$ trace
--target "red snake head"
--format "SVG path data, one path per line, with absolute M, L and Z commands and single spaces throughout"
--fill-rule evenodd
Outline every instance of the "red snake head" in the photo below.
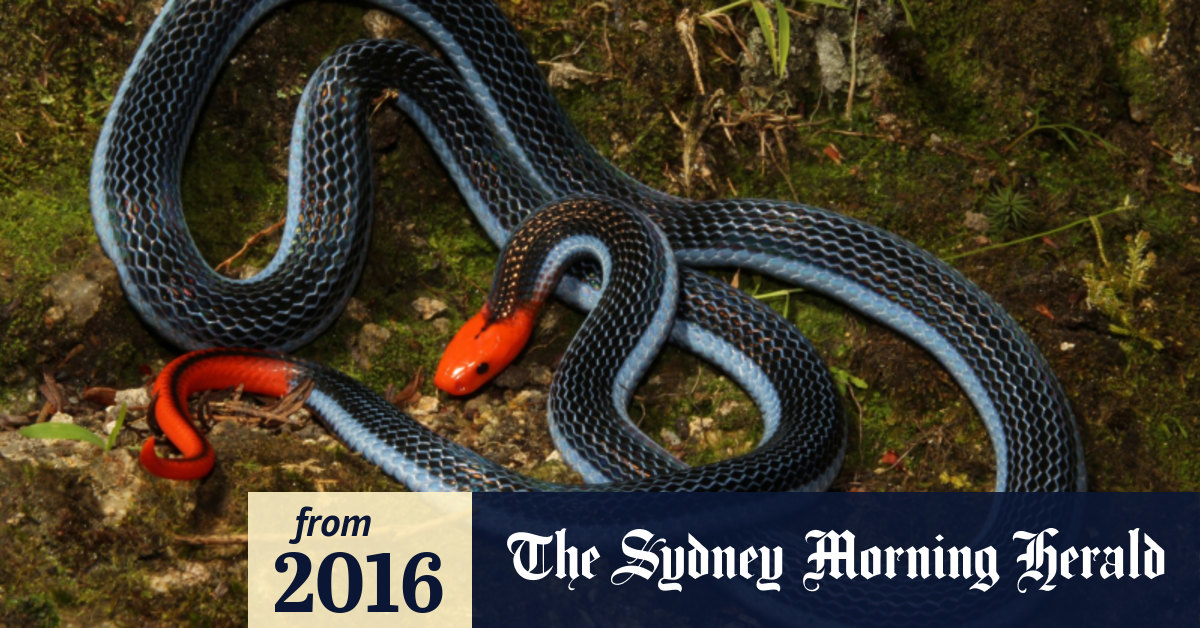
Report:
M 449 344 L 439 364 L 434 380 L 436 386 L 447 393 L 455 395 L 466 395 L 474 392 L 502 371 L 520 352 L 527 342 L 531 334 L 536 314 L 535 308 L 518 307 L 512 315 L 504 319 L 493 320 L 486 306 L 463 325 Z

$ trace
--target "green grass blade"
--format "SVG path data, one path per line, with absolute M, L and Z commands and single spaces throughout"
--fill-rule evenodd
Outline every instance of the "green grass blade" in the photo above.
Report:
M 1115 213 L 1130 210 L 1132 205 L 1123 205 L 1118 207 L 1096 214 L 1038 233 L 1013 240 L 993 244 L 965 252 L 941 257 L 942 261 L 950 261 L 1001 248 L 1012 246 L 1048 236 L 1086 223 L 1090 222 L 1097 235 L 1097 242 L 1101 244 L 1100 249 L 1101 258 L 1106 268 L 1110 264 L 1104 256 L 1100 231 L 1099 218 Z
M 751 294 L 752 297 L 760 300 L 764 300 L 782 297 L 797 293 L 803 292 L 804 288 L 792 288 L 788 289 L 782 289 L 768 293 L 756 294 Z
M 723 6 L 706 12 L 702 15 L 714 15 L 727 12 L 732 9 L 744 5 L 751 0 L 735 0 L 735 1 Z
M 20 434 L 29 438 L 52 439 L 61 439 L 87 442 L 101 448 L 105 448 L 105 441 L 92 432 L 78 425 L 66 423 L 45 422 L 24 427 L 19 430 Z
M 1077 151 L 1079 146 L 1074 142 L 1066 131 L 1066 125 L 1055 124 L 1048 127 L 1056 132 L 1060 139 L 1069 145 L 1072 151 Z
M 848 6 L 832 0 L 804 0 L 809 4 L 824 6 L 840 10 L 849 10 Z
M 113 428 L 108 437 L 104 447 L 105 451 L 111 450 L 115 445 L 119 434 L 127 415 L 127 406 L 122 404 L 119 411 Z
M 782 0 L 776 0 L 776 19 L 778 26 L 778 55 L 776 71 L 776 75 L 781 79 L 786 68 L 788 55 L 790 48 L 790 18 L 786 8 Z
M 752 0 L 751 5 L 758 21 L 763 34 L 766 46 L 771 57 L 773 67 L 778 67 L 778 52 L 776 46 L 776 36 L 775 27 L 772 21 L 769 13 L 766 7 L 761 0 Z

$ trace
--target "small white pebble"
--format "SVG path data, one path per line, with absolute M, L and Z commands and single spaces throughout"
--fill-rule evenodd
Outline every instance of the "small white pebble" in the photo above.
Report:
M 422 396 L 418 401 L 414 410 L 415 413 L 422 414 L 431 414 L 437 412 L 439 408 L 439 402 L 436 396 Z
M 115 405 L 119 407 L 122 403 L 129 407 L 141 407 L 148 406 L 150 402 L 150 396 L 145 387 L 134 388 L 117 391 L 114 396 Z
M 437 299 L 426 297 L 420 297 L 413 301 L 411 305 L 417 312 L 423 320 L 430 320 L 446 311 L 448 307 L 445 303 Z

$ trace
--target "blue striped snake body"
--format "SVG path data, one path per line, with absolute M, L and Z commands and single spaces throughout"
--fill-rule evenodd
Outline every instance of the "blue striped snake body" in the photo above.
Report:
M 180 167 L 198 111 L 219 67 L 242 36 L 281 0 L 170 0 L 145 39 L 114 101 L 94 158 L 91 195 L 97 232 L 135 310 L 166 339 L 186 349 L 232 346 L 289 350 L 308 342 L 330 324 L 350 296 L 364 261 L 372 191 L 364 115 L 369 95 L 383 87 L 399 89 L 397 104 L 424 134 L 490 238 L 503 246 L 532 211 L 545 205 L 590 206 L 603 215 L 639 214 L 661 234 L 679 268 L 679 304 L 669 326 L 647 311 L 656 338 L 601 356 L 609 329 L 593 327 L 583 362 L 612 362 L 611 385 L 628 388 L 642 372 L 646 358 L 666 336 L 731 374 L 763 409 L 767 429 L 758 450 L 736 460 L 687 470 L 634 430 L 620 408 L 595 419 L 587 408 L 559 407 L 553 429 L 556 443 L 579 464 L 587 481 L 614 481 L 607 487 L 663 490 L 825 488 L 842 460 L 845 437 L 831 385 L 810 345 L 779 315 L 696 269 L 738 265 L 827 295 L 895 330 L 930 352 L 954 377 L 984 420 L 996 454 L 998 490 L 1078 490 L 1086 487 L 1080 437 L 1065 394 L 1031 340 L 995 302 L 954 269 L 894 234 L 819 208 L 774 200 L 689 201 L 652 190 L 618 171 L 580 137 L 545 86 L 538 67 L 500 11 L 487 1 L 375 0 L 422 30 L 442 53 L 439 59 L 397 42 L 362 42 L 342 48 L 312 76 L 297 116 L 290 159 L 289 208 L 281 248 L 267 268 L 249 280 L 234 281 L 215 274 L 199 255 L 184 223 L 179 192 Z M 348 444 L 413 488 L 506 489 L 543 488 L 427 434 L 343 375 L 307 362 L 279 357 L 284 379 L 310 378 L 317 384 L 309 403 Z M 605 261 L 621 247 L 590 231 L 574 239 L 593 261 L 569 272 L 558 288 L 560 298 L 585 308 L 600 308 L 602 278 L 616 275 Z M 579 376 L 560 375 L 559 394 L 571 398 Z M 194 356 L 179 368 L 203 363 Z

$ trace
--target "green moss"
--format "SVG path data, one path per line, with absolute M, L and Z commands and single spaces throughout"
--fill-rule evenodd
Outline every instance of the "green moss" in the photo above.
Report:
M 49 277 L 78 264 L 94 240 L 87 203 L 87 184 L 92 145 L 123 64 L 114 53 L 127 44 L 110 30 L 115 17 L 106 9 L 86 1 L 64 1 L 47 11 L 44 2 L 20 0 L 0 13 L 0 66 L 7 69 L 0 77 L 0 193 L 0 279 L 0 309 L 16 307 L 16 312 L 0 316 L 0 364 L 14 364 L 28 360 L 36 340 L 42 333 L 40 288 Z
M 1017 184 L 1041 209 L 1022 230 L 1036 232 L 1113 206 L 1129 193 L 1141 209 L 1105 220 L 1114 247 L 1127 232 L 1150 231 L 1162 273 L 1151 278 L 1152 313 L 1166 348 L 1125 347 L 1102 331 L 1108 321 L 1082 304 L 1081 263 L 1096 260 L 1093 236 L 1083 228 L 955 264 L 1012 312 L 1050 359 L 1082 423 L 1092 488 L 1103 490 L 1196 490 L 1200 481 L 1200 419 L 1196 419 L 1200 315 L 1190 277 L 1198 242 L 1192 170 L 1151 146 L 1191 153 L 1190 122 L 1173 132 L 1162 111 L 1186 110 L 1163 98 L 1164 61 L 1132 51 L 1137 39 L 1165 28 L 1156 0 L 1059 5 L 990 0 L 974 3 L 913 3 L 912 75 L 892 77 L 845 122 L 821 111 L 802 111 L 814 124 L 782 130 L 788 159 L 761 161 L 754 129 L 733 129 L 733 143 L 716 127 L 704 138 L 718 190 L 698 194 L 789 198 L 828 207 L 890 230 L 937 252 L 961 251 L 978 245 L 961 221 L 988 190 Z M 149 481 L 123 527 L 105 527 L 76 476 L 0 461 L 0 508 L 31 525 L 0 524 L 1 624 L 131 622 L 129 618 L 221 624 L 244 621 L 245 577 L 238 559 L 171 541 L 171 532 L 203 534 L 245 530 L 245 491 L 312 489 L 330 483 L 340 490 L 392 490 L 396 483 L 341 446 L 240 429 L 220 432 L 221 470 L 201 486 Z M 92 244 L 86 198 L 88 163 L 100 119 L 149 15 L 118 15 L 125 5 L 77 0 L 18 0 L 0 19 L 0 94 L 0 228 L 0 365 L 22 364 L 30 374 L 64 356 L 41 348 L 47 337 L 40 288 L 50 276 L 75 267 Z M 451 329 L 481 304 L 496 254 L 416 135 L 400 130 L 400 147 L 379 162 L 379 207 L 368 266 L 357 294 L 366 318 L 343 317 L 304 354 L 360 376 L 376 390 L 406 382 L 419 365 L 430 372 L 447 334 L 412 312 L 410 301 L 423 294 L 446 301 Z M 994 464 L 983 424 L 942 370 L 912 346 L 820 297 L 804 294 L 768 302 L 798 324 L 830 364 L 867 380 L 845 403 L 850 443 L 838 488 L 972 490 L 990 488 Z M 219 261 L 282 214 L 283 166 L 295 89 L 339 39 L 359 36 L 358 11 L 308 3 L 269 19 L 244 49 L 247 64 L 225 72 L 206 110 L 184 175 L 188 215 L 205 255 Z M 510 2 L 539 59 L 575 52 L 570 62 L 614 78 L 559 92 L 578 127 L 623 168 L 660 189 L 679 162 L 679 136 L 666 111 L 686 114 L 698 96 L 672 26 L 679 6 L 655 0 L 627 7 L 623 17 L 596 9 L 580 17 L 569 3 Z M 758 411 L 732 383 L 675 350 L 658 361 L 633 410 L 655 437 L 693 416 L 714 417 L 710 443 L 690 434 L 683 451 L 692 463 L 716 460 L 758 441 Z M 128 388 L 143 379 L 127 365 L 151 364 L 171 352 L 153 344 L 126 307 L 117 305 L 92 327 L 102 348 L 74 359 L 71 386 L 99 377 Z M 1087 145 L 1074 152 L 1050 135 L 1037 134 L 1002 152 L 1030 123 L 1026 113 L 1039 105 L 1050 119 L 1094 131 L 1124 150 L 1116 154 Z M 152 593 L 145 575 L 178 559 L 214 565 L 214 581 L 228 587 L 218 596 L 207 585 Z M 393 333 L 366 373 L 354 365 L 350 347 L 364 320 L 385 326 Z M 738 69 L 716 59 L 706 41 L 705 77 L 713 88 L 739 95 Z M 549 365 L 579 317 L 566 314 L 559 344 L 529 359 Z M 799 84 L 787 96 L 804 107 L 815 103 L 817 88 Z M 32 386 L 5 391 L 2 411 L 13 411 Z M 559 463 L 545 463 L 534 474 L 556 480 L 570 476 Z M 902 466 L 876 474 L 888 450 L 904 455 Z M 272 249 L 255 248 L 248 262 L 261 267 Z M 1151 117 L 1141 124 L 1127 119 L 1132 105 Z M 831 143 L 843 154 L 839 164 L 823 154 Z M 318 459 L 315 472 L 294 465 Z M 783 288 L 764 280 L 761 291 Z
M 1121 85 L 1129 94 L 1130 109 L 1145 111 L 1146 107 L 1152 107 L 1162 92 L 1163 87 L 1161 79 L 1155 74 L 1153 66 L 1147 56 L 1129 47 L 1123 56 L 1120 66 Z
M 68 0 L 55 3 L 53 10 L 47 10 L 46 3 L 33 0 L 20 0 L 6 8 L 0 19 L 0 66 L 8 69 L 0 79 L 0 102 L 4 111 L 0 124 L 0 193 L 10 193 L 16 188 L 37 187 L 36 183 L 58 167 L 77 169 L 74 176 L 86 178 L 86 169 L 96 131 L 114 91 L 124 64 L 112 54 L 128 45 L 128 41 L 116 35 L 124 29 L 112 27 L 116 18 L 112 10 L 84 0 Z M 127 30 L 129 38 L 137 35 L 131 28 Z M 71 180 L 54 177 L 60 183 Z
M 361 37 L 363 9 L 314 3 L 302 3 L 273 13 L 233 53 L 240 62 L 224 67 L 199 118 L 182 173 L 182 201 L 193 238 L 209 263 L 216 264 L 237 252 L 249 237 L 282 219 L 286 211 L 286 161 L 294 113 L 299 93 L 311 72 L 340 45 Z M 271 259 L 279 239 L 279 233 L 252 249 L 234 267 L 246 265 L 261 268 Z M 322 23 L 321 29 L 305 28 L 312 23 Z M 239 89 L 243 85 L 254 85 L 255 89 Z
M 39 337 L 45 328 L 40 312 L 45 311 L 40 289 L 51 276 L 75 266 L 84 258 L 90 241 L 94 238 L 84 188 L 76 190 L 58 189 L 52 192 L 28 188 L 0 195 L 0 203 L 11 210 L 0 214 L 0 274 L 7 275 L 10 281 L 0 281 L 0 308 L 8 307 L 14 311 L 0 319 L 0 364 L 16 364 L 25 361 L 34 347 L 30 341 Z
M 243 141 L 231 145 L 219 132 L 197 134 L 192 151 L 193 157 L 187 161 L 184 169 L 182 202 L 188 210 L 188 226 L 198 247 L 210 264 L 215 265 L 235 254 L 250 235 L 282 219 L 286 211 L 286 182 L 272 175 L 271 163 L 247 158 Z M 260 268 L 268 262 L 275 249 L 276 237 L 270 245 L 253 247 L 247 256 L 238 261 L 238 266 L 251 265 Z
M 103 519 L 95 501 L 90 477 L 43 468 L 0 463 L 0 477 L 4 478 L 0 499 L 10 517 L 3 526 L 6 542 L 0 545 L 1 571 L 4 575 L 5 604 L 0 605 L 0 620 L 7 625 L 57 625 L 60 619 L 69 624 L 94 624 L 127 614 L 142 618 L 174 615 L 177 608 L 204 606 L 209 617 L 244 617 L 243 598 L 213 597 L 200 588 L 185 593 L 175 590 L 159 593 L 148 591 L 146 577 L 171 567 L 155 556 L 161 556 L 165 545 L 160 526 L 147 525 L 157 512 L 179 523 L 180 504 L 170 504 L 174 492 L 148 487 L 133 504 L 126 526 L 111 527 L 98 523 Z M 146 572 L 147 560 L 156 566 Z M 16 491 L 24 495 L 18 501 Z
M 27 626 L 31 628 L 49 628 L 60 625 L 61 619 L 57 611 L 57 606 L 47 596 L 35 594 L 6 601 L 0 611 L 0 618 L 5 624 Z
M 14 191 L 0 199 L 8 210 L 0 216 L 0 263 L 23 282 L 31 284 L 45 281 L 53 274 L 78 263 L 86 251 L 86 245 L 92 238 L 92 228 L 85 188 L 76 186 L 80 179 L 77 173 L 53 173 L 45 182 L 52 189 L 40 189 L 32 186 Z

